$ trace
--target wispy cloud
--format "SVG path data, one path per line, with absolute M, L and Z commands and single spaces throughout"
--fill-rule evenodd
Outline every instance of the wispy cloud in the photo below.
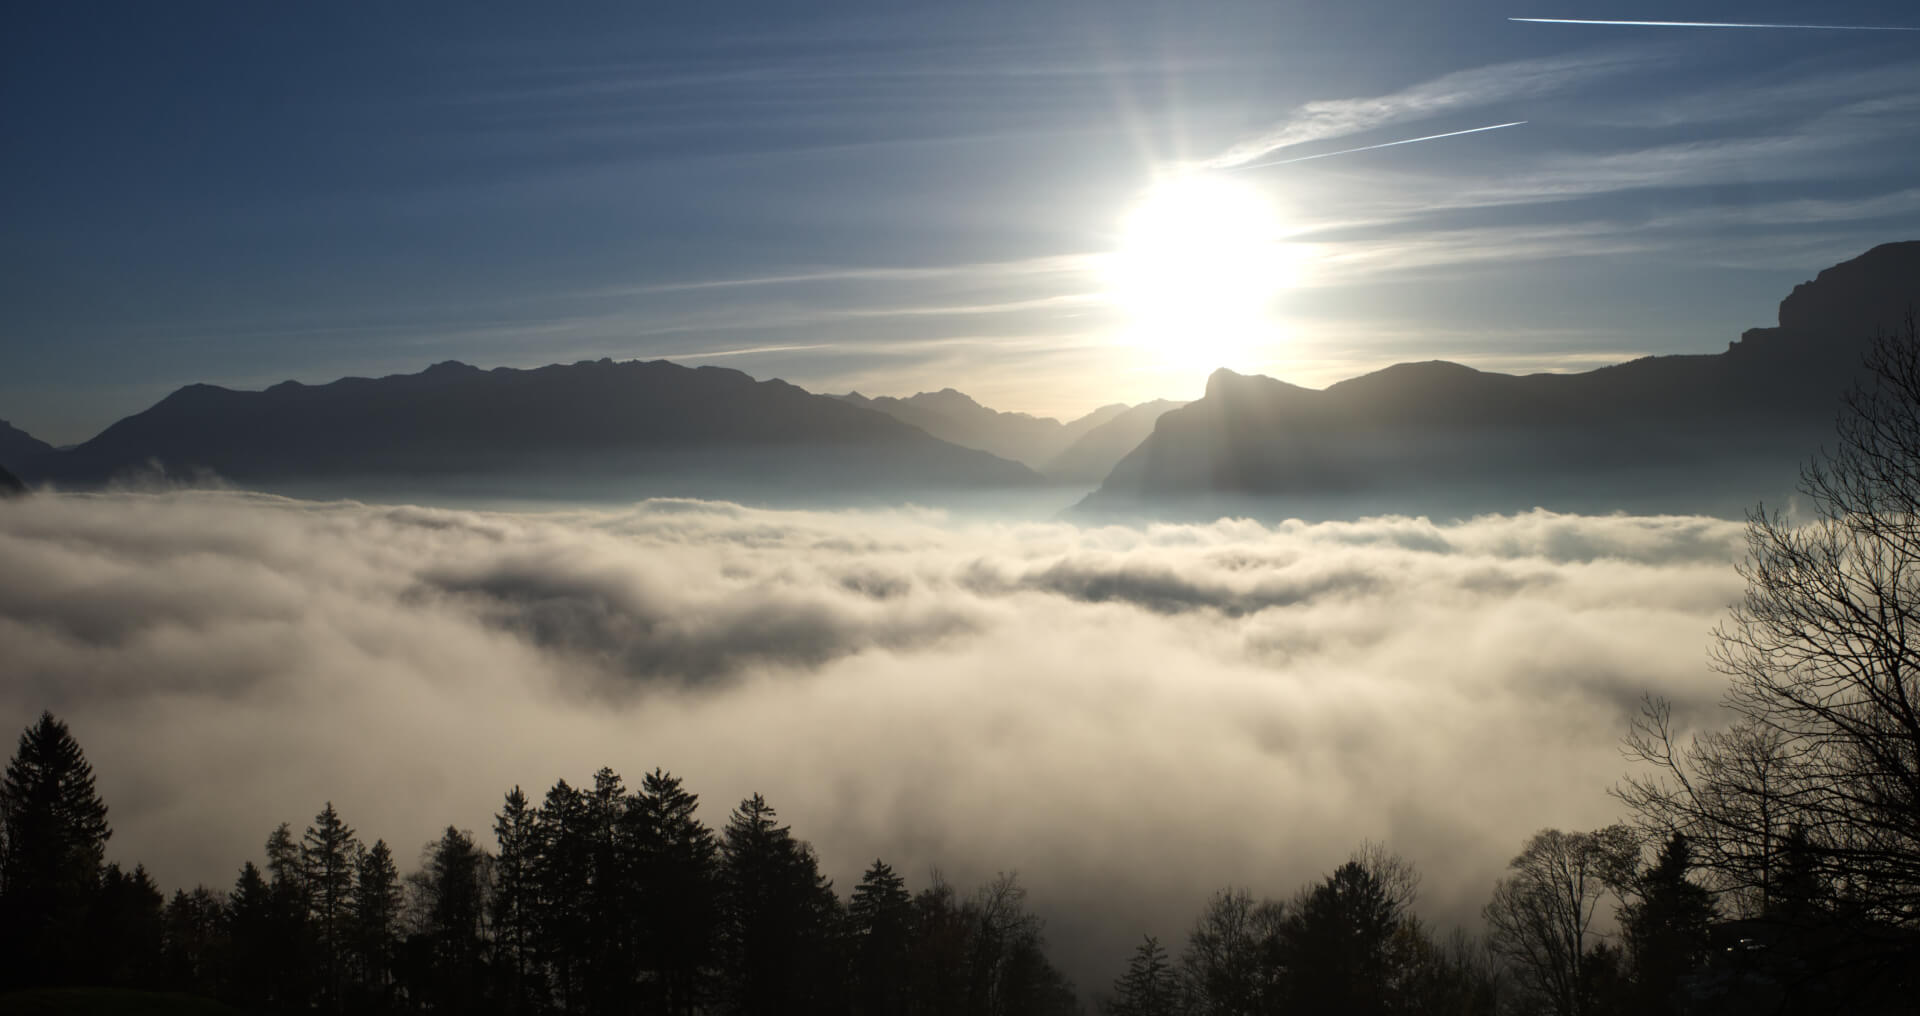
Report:
M 1920 26 L 1875 26 L 1853 25 L 1684 21 L 1578 19 L 1510 17 L 1511 22 L 1601 26 L 1703 28 L 1814 30 L 1823 31 L 1920 31 Z
M 1503 263 L 1537 263 L 1553 259 L 1626 255 L 1658 255 L 1691 259 L 1713 259 L 1720 250 L 1739 249 L 1750 256 L 1778 248 L 1795 251 L 1800 265 L 1817 267 L 1819 262 L 1806 262 L 1806 235 L 1769 228 L 1905 222 L 1920 217 L 1920 190 L 1906 189 L 1858 199 L 1793 199 L 1692 208 L 1660 215 L 1611 218 L 1584 217 L 1514 225 L 1408 229 L 1405 222 L 1382 222 L 1360 235 L 1307 245 L 1318 267 L 1305 280 L 1306 285 L 1372 285 L 1389 276 L 1424 273 L 1436 269 Z M 1828 260 L 1853 254 L 1872 239 L 1855 232 L 1827 233 L 1816 246 Z
M 811 351 L 835 348 L 831 343 L 772 345 L 701 351 L 673 352 L 662 354 L 660 358 L 678 361 L 695 361 L 699 360 L 805 351 Z
M 1811 72 L 1749 67 L 1711 86 L 1686 93 L 1663 95 L 1659 102 L 1640 102 L 1571 111 L 1568 115 L 1577 123 L 1609 126 L 1653 128 L 1718 125 L 1748 125 L 1828 111 L 1853 110 L 1862 114 L 1889 100 L 1909 100 L 1920 91 L 1920 64 L 1908 62 Z
M 1420 142 L 1450 138 L 1523 125 L 1528 121 L 1508 122 L 1411 138 L 1292 158 L 1248 163 L 1234 168 L 1243 169 L 1253 169 L 1285 165 L 1342 155 L 1358 153 Z
M 1087 255 L 1069 254 L 1000 261 L 918 266 L 852 266 L 830 267 L 753 276 L 654 283 L 596 291 L 602 294 L 632 293 L 638 294 L 840 283 L 914 281 L 965 278 L 984 280 L 1079 272 L 1088 268 Z
M 1651 59 L 1652 51 L 1641 49 L 1616 49 L 1497 64 L 1451 73 L 1397 92 L 1373 97 L 1321 100 L 1302 105 L 1273 128 L 1239 142 L 1200 164 L 1204 168 L 1220 169 L 1238 167 L 1285 148 L 1516 99 L 1538 97 L 1633 70 Z

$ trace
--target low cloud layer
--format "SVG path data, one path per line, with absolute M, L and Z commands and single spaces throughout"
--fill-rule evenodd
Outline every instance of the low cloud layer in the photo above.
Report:
M 1472 921 L 1502 865 L 1533 829 L 1601 825 L 1619 814 L 1605 791 L 1627 768 L 1615 746 L 1641 693 L 1670 695 L 1684 716 L 1711 723 L 1722 682 L 1704 663 L 1711 627 L 1738 594 L 1739 525 L 1709 519 L 1525 515 L 1448 525 L 1405 519 L 1269 527 L 1245 522 L 1141 528 L 961 524 L 924 512 L 810 514 L 661 500 L 620 511 L 517 514 L 291 501 L 233 492 L 42 496 L 0 505 L 0 719 L 22 728 L 44 707 L 68 719 L 93 763 L 115 827 L 110 857 L 147 863 L 163 885 L 227 884 L 280 820 L 302 826 L 330 799 L 365 838 L 385 837 L 404 858 L 448 823 L 484 831 L 509 786 L 539 791 L 608 764 L 632 779 L 658 765 L 683 776 L 716 826 L 740 797 L 758 789 L 818 848 L 843 893 L 876 855 L 923 882 L 934 865 L 960 884 L 1018 869 L 1065 965 L 1086 987 L 1101 988 L 1143 931 L 1177 943 L 1209 891 L 1230 883 L 1281 896 L 1333 866 L 1364 839 L 1384 840 L 1424 871 L 1421 911 L 1438 922 Z

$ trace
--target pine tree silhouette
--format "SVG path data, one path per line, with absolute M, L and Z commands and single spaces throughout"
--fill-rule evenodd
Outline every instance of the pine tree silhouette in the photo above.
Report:
M 902 878 L 882 861 L 876 858 L 856 888 L 848 905 L 853 1011 L 859 1016 L 879 1016 L 900 1011 L 907 996 L 908 953 L 911 947 L 913 903 Z
M 709 974 L 718 946 L 719 849 L 714 833 L 697 819 L 698 797 L 684 789 L 680 780 L 656 768 L 644 778 L 636 806 L 642 824 L 639 887 L 642 904 L 640 943 L 658 989 L 653 1000 L 659 1010 L 674 1016 L 691 1016 L 709 999 Z
M 343 966 L 348 948 L 348 919 L 359 846 L 353 829 L 345 824 L 329 800 L 304 833 L 299 851 L 299 869 L 308 901 L 309 913 L 322 965 L 321 976 L 328 1007 L 337 1012 L 342 1011 Z
M 498 967 L 501 972 L 507 1010 L 516 1013 L 528 1012 L 541 1004 L 542 982 L 538 969 L 536 916 L 539 908 L 537 877 L 541 857 L 538 815 L 518 785 L 506 795 L 503 808 L 495 817 L 494 831 L 498 850 L 490 905 Z
M 391 995 L 393 961 L 403 894 L 397 869 L 390 849 L 383 840 L 376 840 L 372 847 L 357 852 L 354 864 L 354 880 L 348 904 L 348 942 L 365 995 L 384 1005 Z
M 1114 984 L 1114 998 L 1108 1009 L 1111 1016 L 1174 1016 L 1179 1002 L 1179 982 L 1165 951 L 1154 937 L 1146 935 L 1132 957 L 1125 972 Z
M 6 937 L 0 943 L 8 984 L 58 983 L 89 979 L 90 969 L 84 946 L 88 910 L 98 890 L 106 840 L 111 836 L 106 807 L 96 793 L 92 770 L 66 724 L 46 712 L 23 733 L 0 788 L 0 821 L 4 822 L 4 854 L 0 854 L 0 925 Z

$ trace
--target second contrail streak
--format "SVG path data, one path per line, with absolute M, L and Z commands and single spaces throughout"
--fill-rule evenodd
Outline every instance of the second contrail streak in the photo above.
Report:
M 1492 125 L 1365 146 L 1343 150 L 1285 159 L 1250 163 L 1230 168 L 1237 169 L 1251 169 L 1282 165 L 1414 143 L 1477 133 L 1525 124 L 1528 121 L 1516 121 Z
M 1513 22 L 1559 24 L 1647 27 L 1721 28 L 1827 30 L 1854 31 L 1920 31 L 1920 27 L 1905 26 L 1821 25 L 1805 24 L 1739 23 L 1676 21 L 1578 19 L 1513 17 L 1506 19 Z

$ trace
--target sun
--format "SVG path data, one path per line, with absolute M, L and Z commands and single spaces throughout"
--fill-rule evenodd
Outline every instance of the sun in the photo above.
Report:
M 1272 202 L 1256 187 L 1214 173 L 1173 177 L 1154 184 L 1123 218 L 1118 249 L 1110 258 L 1106 283 L 1110 300 L 1127 316 L 1127 340 L 1145 347 L 1170 364 L 1203 368 L 1248 366 L 1276 337 L 1271 312 L 1276 295 L 1293 281 L 1294 261 Z

